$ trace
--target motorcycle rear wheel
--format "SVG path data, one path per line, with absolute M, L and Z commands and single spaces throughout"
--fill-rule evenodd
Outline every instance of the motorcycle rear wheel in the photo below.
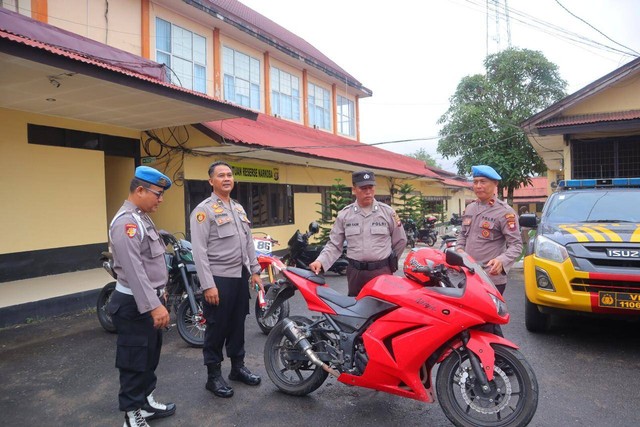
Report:
M 277 323 L 289 315 L 290 309 L 289 302 L 285 301 L 278 307 L 275 309 L 274 313 L 267 318 L 263 317 L 263 313 L 271 306 L 268 305 L 262 309 L 259 305 L 258 297 L 256 298 L 254 310 L 256 321 L 263 334 L 268 335 Z M 270 284 L 264 284 L 265 295 L 272 285 Z
M 96 307 L 96 311 L 99 322 L 102 327 L 107 331 L 111 333 L 115 333 L 116 329 L 111 316 L 106 309 L 109 302 L 110 302 L 112 295 L 115 290 L 116 282 L 114 281 L 105 285 L 100 292 L 98 296 Z
M 279 322 L 273 329 L 269 335 L 265 344 L 264 357 L 265 368 L 269 377 L 279 390 L 287 394 L 297 396 L 304 396 L 318 389 L 326 380 L 328 373 L 318 366 L 312 363 L 300 350 L 291 343 L 284 333 L 283 323 Z M 313 323 L 310 319 L 300 316 L 293 316 L 289 318 L 298 325 L 309 325 Z M 318 351 L 317 344 L 320 338 L 313 335 L 308 338 L 313 347 L 314 351 Z
M 206 327 L 206 321 L 204 317 L 202 308 L 203 304 L 203 297 L 201 294 L 196 296 L 196 305 L 198 308 L 198 313 L 193 314 L 188 298 L 183 299 L 176 312 L 176 320 L 178 332 L 183 340 L 193 347 L 203 347 Z
M 538 400 L 538 384 L 533 370 L 519 351 L 500 345 L 494 345 L 495 356 L 494 379 L 489 384 L 491 390 L 487 393 L 483 393 L 470 365 L 468 354 L 464 352 L 452 352 L 439 366 L 436 379 L 436 390 L 438 399 L 444 413 L 453 424 L 459 427 L 515 427 L 526 426 L 531 420 L 536 412 Z

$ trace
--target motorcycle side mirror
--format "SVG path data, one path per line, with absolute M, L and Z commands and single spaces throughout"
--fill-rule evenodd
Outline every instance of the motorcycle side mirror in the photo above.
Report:
M 445 259 L 447 264 L 454 266 L 465 266 L 465 260 L 462 254 L 458 252 L 455 248 L 448 248 L 445 252 Z
M 319 224 L 315 221 L 314 221 L 309 224 L 309 231 L 311 234 L 315 234 L 319 232 Z

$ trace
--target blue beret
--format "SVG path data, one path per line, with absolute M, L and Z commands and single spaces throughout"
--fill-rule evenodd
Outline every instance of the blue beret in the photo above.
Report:
M 360 171 L 352 173 L 352 182 L 355 186 L 360 187 L 371 185 L 376 185 L 375 180 L 375 176 L 373 172 L 369 171 Z
M 475 166 L 472 166 L 472 177 L 485 177 L 493 180 L 497 180 L 497 181 L 501 180 L 501 176 L 491 167 L 486 165 L 479 165 Z
M 171 188 L 172 182 L 168 177 L 157 170 L 153 168 L 146 166 L 140 166 L 136 168 L 134 176 L 138 179 L 157 186 L 161 187 L 165 190 Z

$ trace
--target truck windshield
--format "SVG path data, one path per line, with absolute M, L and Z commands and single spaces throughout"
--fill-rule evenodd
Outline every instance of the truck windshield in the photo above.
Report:
M 556 223 L 577 222 L 640 222 L 640 190 L 595 190 L 593 191 L 571 191 L 555 193 L 551 197 L 545 208 L 543 215 L 547 221 Z

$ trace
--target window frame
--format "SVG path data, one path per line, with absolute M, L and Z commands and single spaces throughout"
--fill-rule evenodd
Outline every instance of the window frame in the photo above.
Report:
M 261 110 L 262 92 L 261 60 L 245 53 L 228 46 L 223 46 L 222 53 L 223 96 L 225 100 L 244 107 L 259 111 Z M 248 73 L 248 79 L 240 74 Z
M 270 72 L 270 77 L 271 97 L 270 101 L 272 114 L 279 117 L 300 122 L 301 118 L 301 102 L 300 79 L 299 77 L 271 65 Z M 290 90 L 290 94 L 285 93 L 283 89 L 283 81 L 288 80 Z
M 307 101 L 309 118 L 309 126 L 330 131 L 332 130 L 331 116 L 331 94 L 329 90 L 313 83 L 309 82 L 308 87 Z M 318 121 L 317 112 L 321 112 L 322 119 Z M 316 99 L 320 97 L 317 93 L 318 92 L 322 95 L 321 99 Z M 317 105 L 319 100 L 322 104 L 322 106 Z
M 338 95 L 337 98 L 337 121 L 338 133 L 346 136 L 355 137 L 355 102 L 344 96 Z M 345 104 L 347 111 L 345 115 L 344 108 Z M 345 131 L 345 126 L 348 129 Z

